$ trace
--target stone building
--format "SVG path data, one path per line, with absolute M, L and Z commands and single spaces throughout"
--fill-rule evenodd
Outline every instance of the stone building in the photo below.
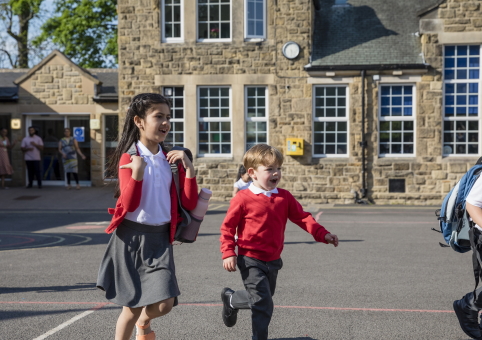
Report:
M 59 51 L 54 51 L 32 69 L 0 69 L 0 128 L 8 128 L 11 142 L 17 141 L 17 145 L 9 152 L 14 172 L 10 180 L 12 186 L 26 185 L 25 165 L 20 147 L 20 140 L 27 135 L 29 126 L 34 126 L 44 143 L 41 164 L 44 185 L 65 185 L 65 179 L 62 163 L 58 149 L 58 142 L 64 135 L 64 128 L 68 127 L 79 134 L 76 136 L 83 154 L 88 158 L 84 161 L 79 159 L 79 177 L 81 185 L 103 185 L 106 158 L 115 149 L 118 130 L 118 101 L 117 88 L 118 82 L 116 69 L 83 69 L 75 64 Z
M 189 148 L 194 152 L 199 184 L 213 190 L 216 199 L 229 200 L 237 169 L 247 148 L 256 143 L 268 143 L 279 148 L 286 155 L 281 186 L 292 191 L 299 199 L 307 203 L 352 203 L 357 196 L 382 204 L 438 204 L 447 191 L 480 156 L 480 47 L 482 43 L 482 12 L 480 1 L 458 0 L 371 0 L 275 0 L 119 0 L 119 120 L 122 125 L 126 108 L 134 95 L 144 92 L 159 92 L 173 98 L 173 142 Z M 299 138 L 304 142 L 302 155 L 288 155 L 287 138 Z

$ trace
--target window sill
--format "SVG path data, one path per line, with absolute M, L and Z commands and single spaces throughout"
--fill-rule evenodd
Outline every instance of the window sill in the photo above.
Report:
M 200 43 L 210 43 L 217 42 L 221 43 L 228 42 L 232 42 L 232 40 L 231 38 L 225 39 L 227 38 L 220 39 L 214 38 L 216 39 L 198 39 L 197 42 Z
M 172 40 L 162 40 L 162 44 L 172 44 L 170 43 L 175 44 L 183 43 L 186 41 L 183 39 L 174 39 Z

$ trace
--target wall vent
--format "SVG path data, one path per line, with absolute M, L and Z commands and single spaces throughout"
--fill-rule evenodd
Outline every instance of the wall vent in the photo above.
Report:
M 405 193 L 405 179 L 389 179 L 389 193 Z

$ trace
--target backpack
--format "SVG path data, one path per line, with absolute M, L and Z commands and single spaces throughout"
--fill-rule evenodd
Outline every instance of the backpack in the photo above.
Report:
M 445 197 L 443 201 L 440 209 L 436 210 L 435 214 L 439 220 L 440 232 L 443 236 L 447 245 L 439 243 L 441 247 L 450 247 L 457 252 L 464 253 L 471 250 L 471 245 L 469 231 L 473 224 L 469 219 L 469 215 L 466 211 L 466 198 L 470 192 L 474 184 L 481 174 L 482 168 L 482 163 L 480 159 L 459 181 Z M 431 230 L 439 231 L 433 228 Z

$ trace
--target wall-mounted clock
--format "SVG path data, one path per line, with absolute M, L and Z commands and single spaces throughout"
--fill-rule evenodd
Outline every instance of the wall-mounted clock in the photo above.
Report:
M 295 42 L 291 41 L 289 42 L 288 42 L 283 46 L 282 51 L 283 55 L 288 59 L 294 59 L 298 57 L 300 53 L 300 46 Z

